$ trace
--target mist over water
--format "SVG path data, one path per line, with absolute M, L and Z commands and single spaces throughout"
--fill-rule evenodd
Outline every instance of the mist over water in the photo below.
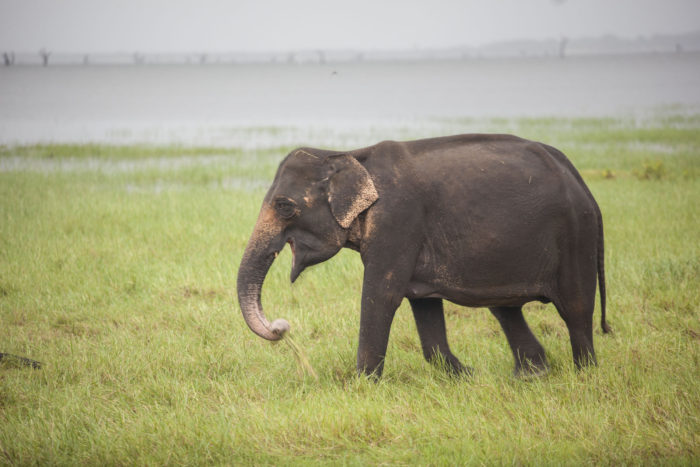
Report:
M 361 133 L 370 141 L 415 134 L 415 128 L 437 129 L 449 132 L 471 131 L 458 119 L 487 120 L 491 118 L 603 116 L 642 117 L 660 109 L 673 107 L 680 111 L 700 110 L 700 53 L 678 54 L 574 57 L 565 59 L 539 58 L 404 62 L 363 62 L 295 65 L 291 64 L 100 66 L 17 66 L 0 68 L 0 144 L 19 144 L 43 142 L 83 142 L 230 145 L 256 147 L 303 142 L 330 145 L 356 144 L 351 135 Z

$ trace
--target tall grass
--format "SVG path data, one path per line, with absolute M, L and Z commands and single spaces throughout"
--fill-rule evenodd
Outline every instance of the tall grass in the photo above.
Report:
M 235 296 L 235 274 L 267 184 L 286 149 L 252 152 L 231 148 L 68 146 L 5 147 L 0 150 L 0 350 L 40 360 L 44 368 L 34 371 L 8 359 L 0 360 L 0 464 L 293 464 L 297 463 L 392 464 L 597 464 L 698 463 L 700 458 L 699 322 L 700 228 L 700 125 L 696 117 L 666 117 L 639 125 L 627 120 L 508 120 L 491 125 L 557 145 L 579 167 L 603 210 L 606 232 L 606 267 L 612 335 L 602 336 L 596 323 L 595 341 L 600 367 L 574 371 L 566 328 L 552 306 L 527 305 L 527 320 L 547 351 L 553 370 L 540 380 L 524 381 L 512 378 L 512 356 L 497 323 L 486 310 L 446 305 L 448 333 L 455 354 L 477 370 L 472 378 L 452 378 L 423 361 L 412 315 L 404 303 L 393 324 L 383 380 L 376 384 L 354 376 L 362 269 L 358 255 L 349 251 L 306 271 L 294 285 L 289 286 L 290 255 L 286 249 L 274 264 L 265 283 L 263 299 L 268 317 L 289 319 L 294 339 L 304 350 L 319 379 L 298 372 L 291 348 L 253 336 L 242 320 Z M 665 169 L 661 177 L 639 177 L 645 164 L 660 162 Z

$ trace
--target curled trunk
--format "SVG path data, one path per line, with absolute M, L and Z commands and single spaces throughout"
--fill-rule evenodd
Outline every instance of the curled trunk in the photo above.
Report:
M 244 318 L 251 330 L 262 338 L 273 341 L 281 339 L 290 327 L 288 322 L 283 319 L 277 319 L 270 323 L 264 314 L 261 302 L 261 296 L 262 286 L 267 273 L 275 258 L 277 250 L 270 244 L 275 235 L 271 235 L 270 224 L 265 222 L 265 218 L 270 218 L 263 212 L 260 217 L 243 256 L 238 272 L 237 289 L 240 307 Z

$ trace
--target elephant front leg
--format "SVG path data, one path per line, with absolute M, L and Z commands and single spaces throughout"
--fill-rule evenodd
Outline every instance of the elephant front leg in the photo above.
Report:
M 515 359 L 515 375 L 520 376 L 539 375 L 547 372 L 548 368 L 544 349 L 533 334 L 527 324 L 524 318 L 521 307 L 493 307 L 489 309 L 498 320 L 507 338 Z
M 444 361 L 447 368 L 451 373 L 458 374 L 472 374 L 472 369 L 464 366 L 450 350 L 447 340 L 443 304 L 442 300 L 438 298 L 424 298 L 422 299 L 411 299 L 410 301 L 422 347 L 423 354 L 426 360 L 432 364 Z
M 357 360 L 357 370 L 360 375 L 373 375 L 376 379 L 382 375 L 391 325 L 396 311 L 405 296 L 410 279 L 413 274 L 421 243 L 422 217 L 416 214 L 406 217 L 405 208 L 400 205 L 384 205 L 384 207 L 376 206 L 367 215 L 365 222 L 372 226 L 372 232 L 363 236 L 362 244 L 360 253 L 365 267 L 363 281 L 359 340 Z
M 396 311 L 400 303 L 396 304 L 390 301 L 369 299 L 364 299 L 361 314 L 359 341 L 357 357 L 357 370 L 359 375 L 371 376 L 377 379 L 382 376 L 391 325 Z
M 363 284 L 359 340 L 357 359 L 357 368 L 358 374 L 372 376 L 377 379 L 382 375 L 391 325 L 396 311 L 403 299 L 410 269 L 404 264 L 395 266 L 391 269 L 377 269 L 366 266 Z

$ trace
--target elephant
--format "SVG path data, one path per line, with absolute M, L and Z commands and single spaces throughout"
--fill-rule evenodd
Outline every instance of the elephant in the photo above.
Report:
M 424 358 L 457 374 L 472 373 L 451 351 L 446 336 L 443 299 L 465 307 L 488 307 L 500 324 L 515 359 L 515 376 L 543 375 L 549 368 L 544 349 L 526 323 L 521 307 L 529 302 L 553 303 L 567 327 L 576 368 L 597 364 L 593 343 L 593 317 L 597 285 L 600 292 L 602 332 L 609 332 L 605 319 L 604 237 L 601 210 L 577 170 L 563 153 L 551 146 L 510 135 L 486 134 L 464 134 L 403 142 L 387 141 L 352 151 L 334 151 L 304 147 L 291 151 L 281 162 L 264 200 L 252 233 L 243 254 L 237 276 L 237 293 L 244 320 L 254 333 L 267 340 L 279 340 L 290 327 L 284 318 L 268 322 L 261 304 L 262 283 L 279 252 L 289 243 L 293 257 L 290 279 L 293 283 L 306 268 L 331 258 L 345 246 L 360 253 L 363 267 L 357 373 L 378 378 L 382 375 L 392 319 L 404 298 L 408 299 L 414 316 Z

